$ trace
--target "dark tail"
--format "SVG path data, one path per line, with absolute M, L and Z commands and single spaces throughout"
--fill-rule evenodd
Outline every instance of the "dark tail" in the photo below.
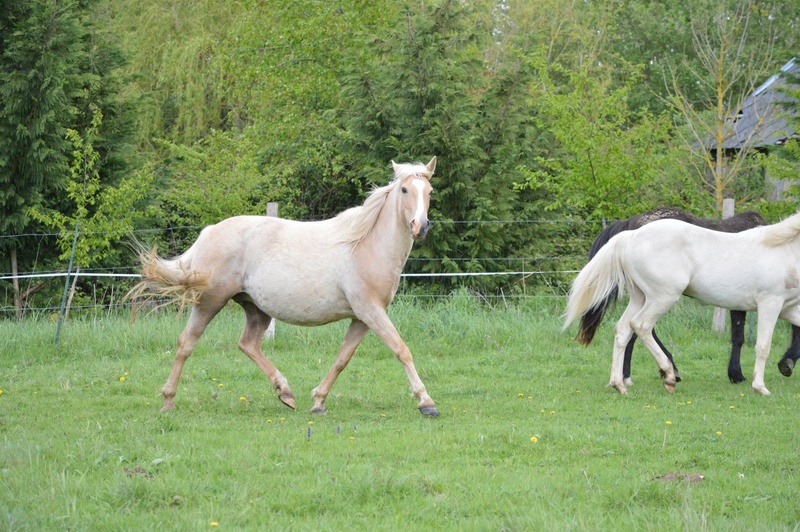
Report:
M 606 311 L 613 301 L 617 299 L 618 293 L 615 288 L 601 303 L 589 309 L 586 313 L 581 316 L 579 329 L 576 338 L 579 343 L 583 345 L 589 345 L 592 341 L 594 336 L 602 321 Z M 590 248 L 589 255 L 590 261 L 603 246 L 607 244 L 612 238 L 621 232 L 638 228 L 640 225 L 636 223 L 639 217 L 635 217 L 616 222 L 609 225 L 598 235 Z

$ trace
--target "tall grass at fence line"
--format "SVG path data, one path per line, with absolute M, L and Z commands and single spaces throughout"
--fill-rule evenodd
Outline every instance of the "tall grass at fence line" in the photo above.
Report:
M 161 415 L 159 391 L 170 369 L 177 337 L 186 320 L 164 312 L 141 316 L 132 324 L 124 315 L 73 319 L 64 327 L 58 347 L 53 345 L 54 324 L 46 318 L 0 324 L 0 530 L 263 530 L 267 528 L 330 530 L 464 529 L 469 530 L 619 529 L 796 530 L 800 521 L 796 492 L 800 479 L 800 450 L 793 426 L 800 400 L 800 375 L 785 379 L 774 366 L 789 341 L 789 328 L 780 325 L 765 378 L 773 396 L 755 396 L 747 385 L 730 385 L 725 374 L 729 338 L 710 332 L 711 310 L 683 300 L 658 326 L 661 338 L 673 349 L 684 379 L 673 396 L 664 391 L 653 360 L 640 345 L 634 356 L 632 394 L 622 397 L 607 386 L 615 308 L 588 349 L 573 342 L 574 329 L 561 333 L 561 305 L 545 299 L 489 305 L 461 294 L 432 305 L 402 297 L 390 307 L 390 316 L 413 352 L 417 368 L 442 415 L 424 419 L 416 410 L 402 366 L 371 333 L 337 381 L 327 401 L 328 415 L 312 417 L 310 392 L 330 368 L 347 324 L 343 322 L 315 329 L 278 324 L 275 340 L 265 342 L 264 351 L 289 379 L 297 398 L 297 412 L 282 406 L 262 374 L 236 347 L 244 317 L 236 306 L 227 307 L 209 327 L 185 367 L 173 412 Z M 753 362 L 753 348 L 747 346 L 742 361 L 746 375 Z

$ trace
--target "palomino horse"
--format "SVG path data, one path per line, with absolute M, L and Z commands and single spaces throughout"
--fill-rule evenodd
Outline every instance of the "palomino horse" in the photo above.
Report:
M 285 377 L 263 354 L 261 347 L 264 334 L 272 319 L 305 326 L 317 326 L 348 318 L 351 322 L 332 368 L 312 393 L 314 403 L 311 413 L 325 414 L 324 402 L 334 382 L 347 365 L 357 347 L 370 329 L 390 348 L 403 365 L 422 414 L 435 417 L 439 412 L 415 369 L 411 353 L 387 315 L 386 309 L 395 296 L 401 273 L 415 240 L 423 240 L 429 229 L 427 214 L 432 188 L 429 181 L 434 172 L 436 157 L 427 164 L 393 164 L 394 178 L 388 185 L 373 190 L 362 206 L 351 208 L 328 220 L 305 222 L 258 216 L 236 216 L 203 229 L 195 243 L 183 254 L 172 260 L 159 259 L 155 251 L 141 254 L 143 281 L 132 290 L 132 298 L 147 293 L 153 296 L 169 297 L 192 305 L 189 320 L 178 341 L 174 364 L 162 392 L 164 399 L 162 411 L 174 410 L 174 397 L 184 364 L 207 325 L 231 298 L 244 308 L 247 322 L 237 346 L 266 374 L 284 404 L 295 409 L 294 395 Z
M 765 395 L 770 394 L 764 383 L 764 370 L 776 321 L 780 318 L 800 327 L 800 242 L 800 212 L 777 224 L 763 226 L 737 233 L 716 232 L 672 219 L 656 221 L 634 231 L 625 231 L 612 238 L 579 273 L 572 286 L 565 314 L 565 330 L 570 323 L 601 303 L 614 291 L 627 287 L 630 297 L 629 304 L 616 325 L 610 385 L 622 393 L 627 393 L 622 368 L 625 347 L 634 333 L 641 338 L 657 362 L 664 376 L 663 382 L 668 391 L 674 392 L 676 380 L 673 367 L 652 334 L 655 323 L 685 294 L 701 302 L 724 308 L 758 312 L 756 355 L 752 384 L 753 391 Z
M 630 218 L 610 224 L 597 237 L 590 248 L 589 261 L 614 236 L 622 231 L 635 230 L 651 222 L 662 219 L 675 219 L 712 230 L 733 233 L 765 225 L 765 221 L 757 212 L 749 211 L 721 220 L 699 218 L 685 211 L 675 208 L 659 208 Z M 741 369 L 740 359 L 741 349 L 744 342 L 744 329 L 746 312 L 739 310 L 730 310 L 731 328 L 731 352 L 727 370 L 729 379 L 733 384 L 746 381 Z M 577 339 L 582 345 L 589 345 L 603 318 L 605 312 L 617 295 L 615 291 L 597 306 L 587 311 L 581 318 Z M 795 363 L 800 357 L 800 327 L 792 326 L 792 339 L 791 344 L 779 362 L 778 367 L 784 376 L 791 376 Z M 635 333 L 626 346 L 623 367 L 623 375 L 626 385 L 632 385 L 630 367 L 634 344 L 637 337 Z M 672 356 L 653 330 L 653 337 L 672 364 L 676 375 L 676 381 L 680 382 L 680 377 Z

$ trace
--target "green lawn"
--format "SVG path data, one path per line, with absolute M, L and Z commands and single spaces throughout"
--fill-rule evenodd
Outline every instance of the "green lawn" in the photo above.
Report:
M 659 333 L 674 353 L 684 380 L 672 396 L 661 385 L 655 363 L 640 345 L 634 357 L 632 394 L 623 397 L 607 387 L 614 319 L 608 319 L 589 349 L 573 341 L 574 330 L 560 333 L 562 300 L 543 299 L 520 306 L 492 309 L 458 296 L 429 307 L 401 297 L 389 311 L 414 354 L 417 368 L 442 415 L 432 420 L 418 414 L 400 363 L 373 335 L 369 335 L 326 399 L 327 416 L 312 416 L 310 392 L 327 372 L 346 328 L 346 322 L 308 330 L 279 323 L 276 341 L 265 342 L 265 352 L 287 377 L 297 397 L 297 412 L 282 406 L 259 370 L 236 347 L 244 315 L 233 306 L 213 321 L 185 368 L 172 413 L 160 414 L 160 390 L 170 369 L 176 340 L 186 318 L 150 314 L 131 324 L 125 317 L 72 318 L 54 347 L 55 324 L 49 319 L 0 322 L 0 530 L 393 530 L 428 529 L 469 530 L 796 530 L 800 525 L 800 442 L 797 437 L 800 377 L 783 378 L 775 366 L 789 340 L 788 325 L 779 326 L 765 378 L 772 396 L 756 396 L 747 385 L 730 385 L 725 374 L 729 339 L 710 332 L 711 310 L 683 301 L 658 327 Z M 753 348 L 747 346 L 742 358 L 746 376 L 752 372 Z M 703 476 L 703 480 L 684 479 L 684 472 Z

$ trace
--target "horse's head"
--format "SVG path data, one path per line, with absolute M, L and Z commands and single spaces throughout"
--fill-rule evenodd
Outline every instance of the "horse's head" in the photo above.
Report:
M 422 240 L 427 235 L 430 225 L 427 215 L 432 189 L 429 178 L 433 175 L 436 164 L 436 156 L 426 165 L 399 165 L 392 162 L 396 177 L 398 181 L 397 188 L 399 192 L 399 213 L 406 222 L 413 240 Z

